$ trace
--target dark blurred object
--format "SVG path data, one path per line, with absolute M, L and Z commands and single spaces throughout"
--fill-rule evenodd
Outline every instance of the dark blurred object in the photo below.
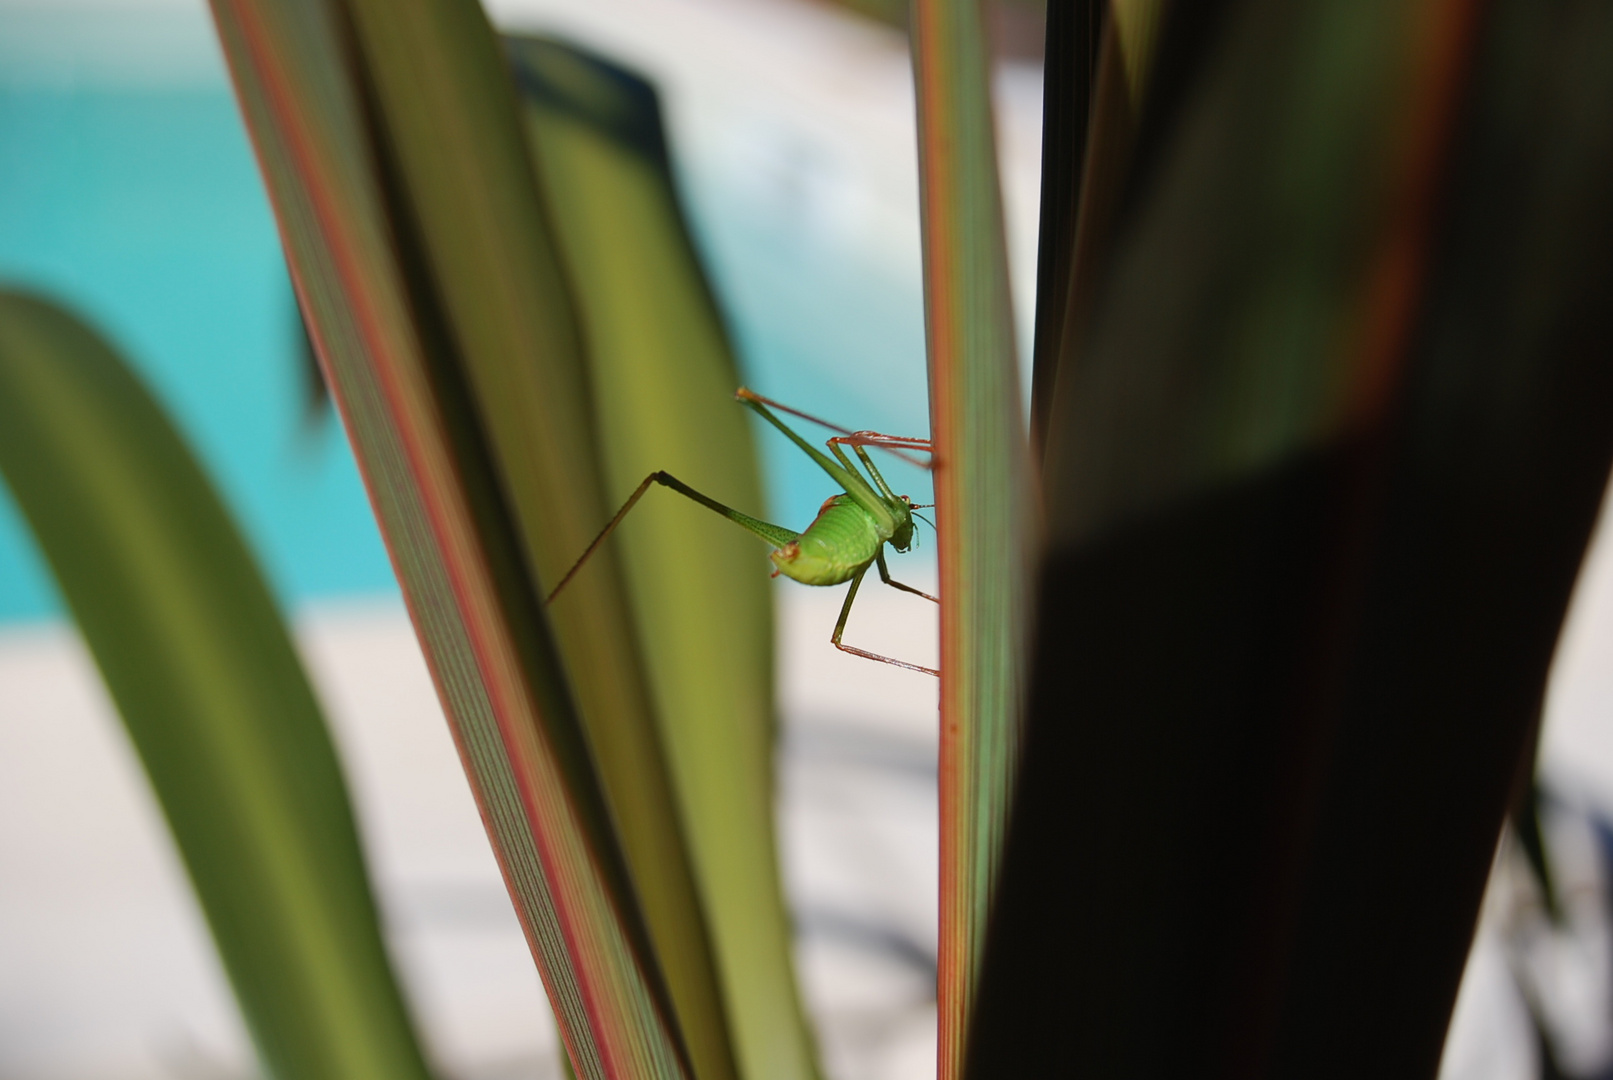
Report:
M 1541 905 L 1546 915 L 1554 922 L 1562 922 L 1563 914 L 1547 850 L 1541 821 L 1545 794 L 1537 779 L 1532 779 L 1513 811 L 1510 825 L 1539 889 Z M 1538 756 L 1538 738 L 1537 747 L 1529 755 L 1531 760 Z
M 1157 38 L 1130 42 L 1134 136 L 1115 144 L 1120 184 L 1101 252 L 1078 271 L 1091 308 L 1055 358 L 1043 474 L 1048 527 L 1026 748 L 970 1050 L 970 1077 L 1425 1079 L 1434 1076 L 1499 830 L 1528 772 L 1549 661 L 1613 457 L 1613 4 L 1596 0 L 1463 2 L 1331 0 L 1217 0 L 1166 6 Z M 1068 205 L 1069 189 L 1044 191 L 1044 206 Z
M 303 428 L 310 430 L 318 427 L 331 410 L 332 402 L 328 385 L 318 359 L 301 305 L 294 297 L 292 308 L 293 337 L 302 396 Z
M 1075 251 L 1077 222 L 1081 206 L 1091 115 L 1107 9 L 1106 0 L 1061 0 L 1047 8 L 1043 106 L 1042 201 L 1040 216 L 1030 424 L 1032 443 L 1038 454 L 1043 446 L 1064 331 Z
M 1613 1080 L 1613 892 L 1608 887 L 1613 868 L 1613 826 L 1600 806 L 1556 792 L 1537 783 L 1531 786 L 1529 825 L 1515 827 L 1502 842 L 1490 880 L 1480 932 L 1498 940 L 1517 998 L 1528 1013 L 1541 1080 Z

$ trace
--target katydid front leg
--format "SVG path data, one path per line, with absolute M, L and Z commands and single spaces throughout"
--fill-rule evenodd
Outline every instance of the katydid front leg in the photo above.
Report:
M 888 657 L 841 643 L 842 635 L 860 584 L 867 571 L 865 566 L 852 580 L 831 638 L 831 644 L 839 650 L 867 659 L 885 663 L 904 669 L 939 677 L 939 671 L 934 669 Z M 884 573 L 882 552 L 879 559 L 883 576 L 887 584 L 895 584 Z M 897 585 L 896 587 L 918 592 L 906 586 Z
M 894 580 L 890 575 L 881 549 L 876 558 L 877 564 L 881 579 L 886 585 L 924 598 L 936 603 L 940 602 L 938 597 L 923 592 L 913 587 Z

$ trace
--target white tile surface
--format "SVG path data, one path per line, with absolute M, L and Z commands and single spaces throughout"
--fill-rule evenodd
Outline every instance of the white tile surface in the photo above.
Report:
M 0 1078 L 34 1080 L 245 1075 L 250 1057 L 232 1002 L 161 818 L 90 661 L 70 628 L 48 624 L 0 632 Z M 802 587 L 780 584 L 786 686 L 816 688 L 787 713 L 781 799 L 787 876 L 804 921 L 802 971 L 836 1078 L 920 1076 L 932 1069 L 935 845 L 933 679 L 844 657 L 826 644 L 839 601 Z M 408 622 L 400 606 L 318 610 L 299 620 L 299 643 L 329 715 L 355 800 L 393 952 L 433 1052 L 451 1076 L 549 1076 L 554 1036 L 541 987 L 509 905 Z M 870 643 L 919 658 L 933 654 L 933 614 L 925 602 L 876 589 L 859 600 L 857 623 Z

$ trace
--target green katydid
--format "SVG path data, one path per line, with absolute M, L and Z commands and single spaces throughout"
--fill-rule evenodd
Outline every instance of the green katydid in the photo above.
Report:
M 929 440 L 885 435 L 869 431 L 852 432 L 741 388 L 735 396 L 794 442 L 842 488 L 843 493 L 826 499 L 812 523 L 800 534 L 739 512 L 699 492 L 662 470 L 646 477 L 550 593 L 545 604 L 553 600 L 620 523 L 653 483 L 664 486 L 719 514 L 775 546 L 769 557 L 775 572 L 807 585 L 824 586 L 851 583 L 830 640 L 835 649 L 917 672 L 938 675 L 939 671 L 842 644 L 842 635 L 861 581 L 871 565 L 876 566 L 883 583 L 938 603 L 938 598 L 891 578 L 884 555 L 886 543 L 902 554 L 909 550 L 915 538 L 914 510 L 928 507 L 893 492 L 864 448 L 881 447 L 910 460 L 903 451 L 931 452 Z M 841 433 L 826 442 L 833 461 L 773 414 L 769 406 Z M 868 472 L 866 478 L 845 452 L 842 447 L 849 446 Z

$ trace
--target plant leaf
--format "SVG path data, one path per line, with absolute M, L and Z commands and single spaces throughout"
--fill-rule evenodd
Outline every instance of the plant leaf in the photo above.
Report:
M 703 948 L 704 933 L 611 559 L 556 607 L 554 633 L 538 599 L 604 519 L 574 324 L 537 200 L 511 87 L 490 28 L 475 3 L 339 4 L 322 0 L 217 0 L 214 14 L 287 246 L 294 279 L 486 821 L 578 1073 L 586 1079 L 731 1074 L 719 994 Z
M 1050 548 L 1043 571 L 1026 747 L 970 1050 L 971 1077 L 1046 1075 L 1425 1078 L 1434 1075 L 1499 829 L 1529 755 L 1554 641 L 1613 459 L 1613 67 L 1613 21 L 1606 3 L 1437 0 L 1236 0 L 1168 9 L 1110 254 L 1098 268 L 1088 329 L 1058 379 L 1043 470 Z
M 599 58 L 553 40 L 520 36 L 507 41 L 525 104 L 527 127 L 589 345 L 590 368 L 610 505 L 620 504 L 651 470 L 668 469 L 732 505 L 761 508 L 761 482 L 751 430 L 733 392 L 740 381 L 733 354 L 679 207 L 656 95 L 650 84 Z M 686 500 L 663 493 L 641 504 L 617 535 L 667 752 L 710 926 L 741 1076 L 786 1080 L 817 1076 L 815 1053 L 792 972 L 790 923 L 782 895 L 774 834 L 772 602 L 762 549 L 751 536 Z
M 345 1080 L 423 1080 L 428 1074 L 384 950 L 345 786 L 321 714 L 262 576 L 207 479 L 157 405 L 105 342 L 65 312 L 41 299 L 0 291 L 0 464 L 95 658 L 165 813 L 260 1054 L 272 1075 Z
M 1027 562 L 1034 542 L 1028 495 L 1028 450 L 1023 422 L 992 119 L 986 37 L 977 0 L 916 0 L 912 28 L 917 88 L 927 338 L 941 593 L 941 733 L 940 756 L 941 856 L 939 978 L 939 1075 L 946 1080 L 958 1076 L 1017 754 L 1025 634 Z
M 604 501 L 586 357 L 550 218 L 541 204 L 509 72 L 495 36 L 476 0 L 349 0 L 354 39 L 369 85 L 384 169 L 392 176 L 405 258 L 417 258 L 430 292 L 417 288 L 413 303 L 438 321 L 443 361 L 461 374 L 531 576 L 545 597 L 612 514 Z M 643 665 L 617 561 L 607 549 L 546 610 L 681 1034 L 696 1072 L 707 1080 L 726 1080 L 734 1071 L 723 1003 Z
M 1081 204 L 1096 81 L 1108 5 L 1104 0 L 1076 0 L 1048 5 L 1044 68 L 1042 163 L 1031 409 L 1032 440 L 1038 457 L 1045 442 L 1046 425 L 1063 345 L 1063 330 L 1070 287 L 1078 217 Z
M 1124 0 L 1111 5 L 1082 3 L 1086 11 L 1070 14 L 1050 9 L 1046 91 L 1056 96 L 1044 122 L 1042 213 L 1031 412 L 1037 458 L 1045 451 L 1048 421 L 1062 365 L 1073 360 L 1087 331 L 1094 290 L 1110 255 L 1111 242 L 1127 211 L 1139 129 L 1151 91 L 1149 78 L 1161 45 L 1162 0 Z M 1170 91 L 1170 79 L 1161 79 L 1165 86 L 1152 91 L 1156 96 Z M 1199 20 L 1212 7 L 1199 5 Z

